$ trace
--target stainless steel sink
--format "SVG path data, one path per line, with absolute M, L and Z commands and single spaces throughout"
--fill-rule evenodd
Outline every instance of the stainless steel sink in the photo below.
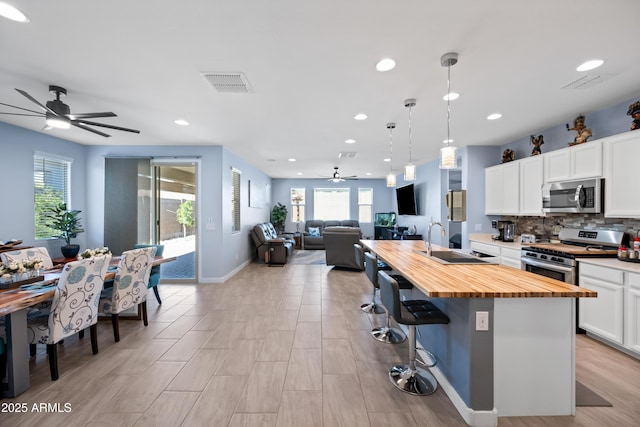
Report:
M 482 258 L 463 252 L 455 251 L 432 251 L 431 256 L 427 255 L 427 251 L 419 251 L 422 255 L 442 264 L 467 264 L 465 265 L 474 264 L 497 264 L 494 258 Z

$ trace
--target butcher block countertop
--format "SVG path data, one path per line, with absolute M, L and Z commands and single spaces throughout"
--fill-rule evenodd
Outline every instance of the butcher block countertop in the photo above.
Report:
M 571 285 L 546 277 L 500 265 L 489 264 L 459 265 L 445 265 L 426 257 L 424 253 L 425 245 L 423 241 L 407 240 L 362 240 L 361 243 L 410 281 L 426 295 L 435 298 L 540 298 L 579 297 L 597 297 L 597 293 L 588 289 Z M 432 244 L 434 250 L 447 250 Z

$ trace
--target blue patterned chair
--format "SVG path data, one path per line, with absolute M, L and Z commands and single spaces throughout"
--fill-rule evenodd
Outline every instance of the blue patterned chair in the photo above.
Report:
M 116 271 L 113 286 L 103 290 L 100 296 L 99 307 L 100 313 L 111 315 L 115 342 L 120 341 L 118 314 L 130 308 L 140 305 L 145 327 L 148 323 L 146 305 L 147 286 L 156 250 L 156 247 L 147 247 L 123 252 Z
M 97 335 L 98 303 L 111 255 L 75 261 L 66 264 L 63 269 L 55 291 L 49 316 L 38 316 L 27 321 L 29 344 L 46 343 L 52 380 L 58 380 L 57 353 L 56 344 L 65 338 L 90 328 L 91 342 L 93 354 L 98 354 Z
M 152 288 L 154 292 L 158 304 L 162 304 L 158 289 L 158 285 L 160 280 L 160 272 L 161 265 L 152 266 L 148 284 L 147 288 Z M 133 249 L 138 249 L 148 247 L 155 247 L 156 251 L 155 256 L 163 256 L 164 245 L 140 244 L 136 244 Z

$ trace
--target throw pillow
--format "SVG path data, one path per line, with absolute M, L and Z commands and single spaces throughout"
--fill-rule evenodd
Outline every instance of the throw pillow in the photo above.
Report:
M 312 237 L 320 237 L 320 231 L 319 227 L 309 227 L 309 235 Z

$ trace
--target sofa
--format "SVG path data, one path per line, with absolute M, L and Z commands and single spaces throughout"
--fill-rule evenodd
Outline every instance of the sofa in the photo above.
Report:
M 269 250 L 269 263 L 280 264 L 285 264 L 288 258 L 292 255 L 295 242 L 293 238 L 278 235 L 275 229 L 271 223 L 262 223 L 254 226 L 251 231 L 251 236 L 256 248 L 258 260 L 265 261 L 265 255 Z
M 324 229 L 323 238 L 325 249 L 326 264 L 349 269 L 361 270 L 361 267 L 356 259 L 354 245 L 359 242 L 362 237 L 361 229 L 357 227 L 335 226 L 331 226 Z
M 343 227 L 350 227 L 359 228 L 359 222 L 355 220 L 309 220 L 305 222 L 305 227 L 302 236 L 302 248 L 308 250 L 321 249 L 325 249 L 323 237 L 324 230 L 328 227 L 334 227 L 338 226 Z

